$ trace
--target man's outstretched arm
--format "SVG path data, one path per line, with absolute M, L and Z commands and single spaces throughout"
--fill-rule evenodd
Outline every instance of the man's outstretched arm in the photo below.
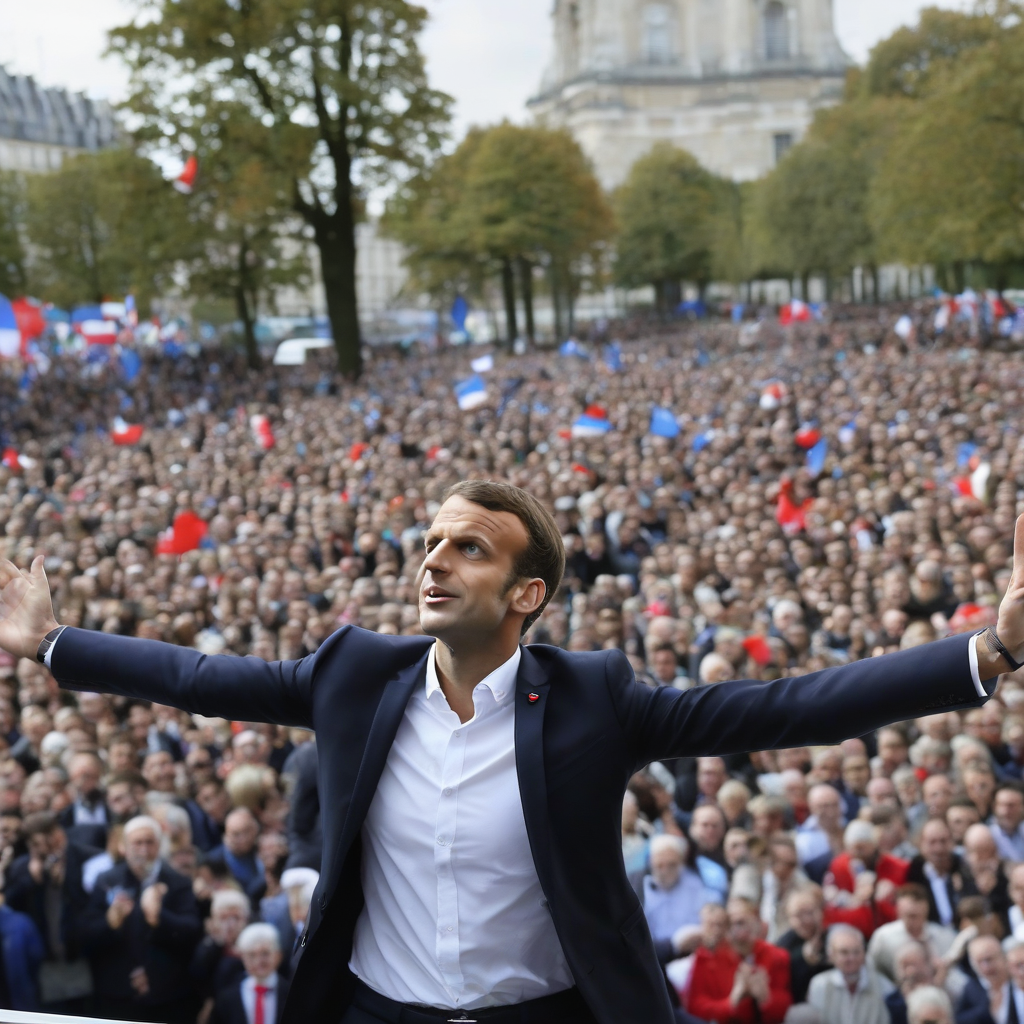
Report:
M 610 693 L 635 750 L 638 765 L 664 757 L 735 752 L 833 743 L 871 731 L 889 723 L 982 703 L 994 688 L 996 677 L 1014 668 L 993 645 L 986 632 L 972 636 L 958 636 L 916 648 L 794 678 L 766 683 L 739 681 L 699 687 L 681 692 L 667 687 L 654 690 L 635 684 L 626 657 L 609 657 L 607 670 Z M 1013 574 L 1000 608 L 995 632 L 1001 645 L 1019 662 L 1024 654 L 1024 515 L 1016 523 Z
M 210 717 L 269 722 L 311 728 L 311 684 L 316 655 L 297 661 L 268 663 L 261 659 L 203 655 L 195 650 L 159 642 L 116 636 L 68 627 L 62 630 L 51 651 L 50 668 L 59 684 L 67 689 L 107 692 L 154 701 Z M 53 612 L 51 596 L 40 555 L 28 570 L 20 570 L 8 560 L 0 560 L 0 646 L 15 657 L 36 658 L 42 640 L 59 627 Z

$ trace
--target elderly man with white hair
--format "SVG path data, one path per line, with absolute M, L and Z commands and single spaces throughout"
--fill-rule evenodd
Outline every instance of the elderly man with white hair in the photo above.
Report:
M 907 999 L 907 1010 L 908 1024 L 954 1024 L 953 1008 L 949 996 L 941 989 L 935 986 L 923 986 L 914 990 Z
M 288 984 L 277 972 L 283 958 L 277 932 L 270 924 L 257 923 L 247 926 L 238 938 L 237 948 L 244 965 L 244 976 L 223 989 L 218 996 L 210 1024 L 279 1024 L 287 996 Z
M 826 946 L 829 960 L 835 965 L 833 969 L 812 978 L 808 993 L 808 1003 L 817 1009 L 828 1024 L 890 1024 L 890 1016 L 884 1000 L 893 988 L 891 983 L 866 964 L 864 938 L 860 931 L 848 925 L 835 925 L 830 930 Z
M 99 876 L 82 917 L 79 934 L 84 948 L 91 951 L 97 1014 L 108 1018 L 130 1020 L 154 1020 L 185 1024 L 195 1013 L 188 977 L 189 962 L 202 934 L 202 921 L 189 879 L 173 870 L 160 860 L 161 825 L 150 816 L 137 816 L 126 823 L 120 845 L 124 860 Z
M 698 872 L 687 866 L 689 846 L 686 840 L 679 836 L 660 834 L 650 840 L 649 855 L 650 873 L 643 878 L 643 907 L 659 955 L 664 962 L 679 954 L 672 940 L 682 927 L 699 925 L 702 908 L 709 903 L 721 903 L 722 895 L 705 886 Z

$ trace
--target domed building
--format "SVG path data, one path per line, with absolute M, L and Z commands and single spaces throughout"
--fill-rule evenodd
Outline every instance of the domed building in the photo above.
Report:
M 849 60 L 835 36 L 831 0 L 554 0 L 555 56 L 530 107 L 540 121 L 569 128 L 593 162 L 601 182 L 610 189 L 624 180 L 632 164 L 656 142 L 664 139 L 691 151 L 706 167 L 738 181 L 753 179 L 770 170 L 784 153 L 806 130 L 816 109 L 839 101 Z

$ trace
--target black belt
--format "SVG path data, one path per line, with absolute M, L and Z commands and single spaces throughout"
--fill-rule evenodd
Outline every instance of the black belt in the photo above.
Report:
M 585 1021 L 592 1020 L 578 989 L 574 988 L 551 995 L 507 1006 L 499 1006 L 470 1010 L 449 1010 L 420 1005 L 400 1003 L 378 993 L 357 979 L 352 1004 L 390 1024 L 444 1024 L 451 1021 L 457 1024 L 558 1024 L 575 1024 L 576 1020 Z

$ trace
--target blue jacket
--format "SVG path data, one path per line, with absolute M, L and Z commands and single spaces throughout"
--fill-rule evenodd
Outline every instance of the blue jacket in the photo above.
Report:
M 24 1011 L 36 1011 L 40 1009 L 37 987 L 38 972 L 45 955 L 43 940 L 31 918 L 4 905 L 0 905 L 0 945 L 11 1002 L 9 1009 Z
M 671 1024 L 674 1016 L 643 909 L 626 876 L 621 853 L 621 799 L 631 775 L 651 761 L 687 755 L 714 755 L 830 743 L 928 713 L 981 705 L 969 671 L 967 635 L 893 654 L 772 683 L 738 681 L 684 690 L 639 685 L 622 651 L 573 653 L 540 644 L 523 648 L 515 695 L 515 747 L 519 787 L 534 863 L 562 949 L 580 992 L 600 1024 Z M 350 1002 L 354 979 L 346 969 L 362 904 L 360 832 L 411 693 L 424 683 L 431 638 L 383 635 L 345 626 L 302 660 L 270 663 L 254 657 L 209 656 L 169 644 L 67 628 L 53 648 L 52 671 L 61 686 L 152 700 L 211 717 L 275 723 L 316 730 L 324 860 L 284 1014 L 284 1024 L 337 1022 Z

